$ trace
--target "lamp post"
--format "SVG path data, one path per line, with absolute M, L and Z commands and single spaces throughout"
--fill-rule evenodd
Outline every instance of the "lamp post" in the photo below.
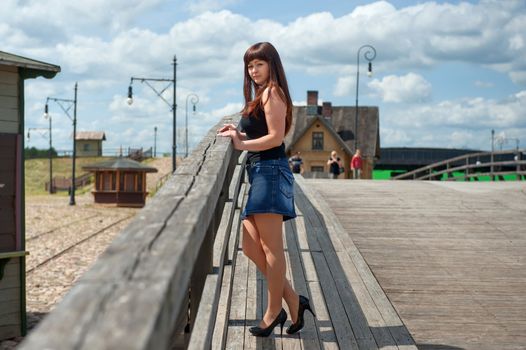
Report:
M 356 96 L 355 119 L 355 128 L 354 133 L 355 131 L 354 146 L 354 151 L 355 153 L 359 146 L 358 141 L 358 102 L 359 80 L 359 67 L 360 53 L 363 49 L 367 49 L 364 53 L 364 57 L 368 62 L 368 76 L 371 77 L 372 75 L 372 64 L 371 62 L 375 59 L 376 55 L 376 51 L 374 47 L 370 45 L 363 45 L 358 49 L 357 56 L 357 62 L 356 85 Z
M 76 81 L 74 88 L 74 100 L 50 97 L 46 98 L 45 110 L 44 117 L 49 118 L 51 126 L 51 117 L 48 112 L 50 107 L 48 107 L 49 101 L 53 101 L 57 103 L 72 122 L 73 124 L 73 142 L 72 165 L 72 174 L 71 183 L 70 200 L 69 205 L 75 205 L 75 190 L 76 186 L 75 181 L 76 159 L 76 146 L 75 142 L 76 138 L 77 112 L 77 96 L 78 84 Z M 73 108 L 73 118 L 69 112 L 72 106 Z M 65 104 L 67 104 L 67 109 L 65 105 Z
M 30 139 L 30 133 L 32 130 L 35 131 L 47 131 L 49 134 L 49 153 L 48 151 L 49 159 L 49 187 L 48 189 L 50 194 L 53 194 L 53 183 L 52 178 L 53 180 L 52 156 L 53 158 L 52 145 L 52 125 L 51 116 L 49 115 L 44 115 L 48 120 L 49 118 L 49 127 L 48 129 L 42 128 L 28 128 L 27 138 Z
M 194 93 L 191 93 L 187 95 L 186 100 L 186 106 L 185 111 L 186 109 L 185 122 L 185 158 L 188 157 L 188 101 L 191 96 L 190 102 L 192 103 L 193 107 L 193 112 L 197 111 L 196 110 L 196 105 L 199 101 L 199 99 L 198 95 Z
M 170 106 L 173 113 L 173 126 L 172 149 L 172 171 L 174 172 L 176 169 L 176 152 L 177 148 L 176 143 L 176 111 L 177 107 L 176 100 L 176 72 L 177 60 L 174 54 L 173 63 L 173 79 L 169 79 L 163 78 L 159 79 L 151 78 L 145 78 L 131 77 L 130 84 L 128 88 L 128 94 L 127 103 L 132 106 L 133 100 L 133 96 L 132 85 L 134 80 L 137 80 L 149 86 L 156 94 L 159 97 L 166 103 Z M 173 84 L 173 103 L 171 104 L 161 95 L 165 90 Z M 159 91 L 153 86 L 148 82 L 170 82 L 165 88 Z
M 156 158 L 156 151 L 157 135 L 157 126 L 155 126 L 154 129 L 154 154 L 154 158 Z

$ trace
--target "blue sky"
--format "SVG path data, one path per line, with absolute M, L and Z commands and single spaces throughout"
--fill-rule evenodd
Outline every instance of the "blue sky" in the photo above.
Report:
M 170 152 L 172 115 L 169 107 L 144 84 L 134 82 L 134 105 L 128 106 L 125 101 L 130 76 L 158 78 L 172 77 L 172 57 L 177 54 L 178 151 L 183 153 L 186 97 L 191 93 L 197 93 L 200 99 L 194 114 L 189 107 L 189 143 L 191 148 L 223 116 L 238 111 L 242 105 L 242 57 L 245 50 L 254 42 L 269 41 L 276 46 L 283 60 L 293 100 L 298 104 L 305 104 L 307 90 L 318 90 L 320 102 L 329 101 L 336 105 L 355 105 L 356 53 L 361 44 L 372 44 L 377 50 L 372 79 L 365 76 L 366 60 L 360 58 L 359 104 L 380 106 L 381 147 L 434 147 L 490 149 L 491 128 L 500 137 L 498 147 L 513 148 L 518 138 L 523 148 L 526 142 L 526 2 L 522 0 L 444 1 L 353 1 L 335 0 L 313 1 L 181 0 L 86 0 L 82 2 L 22 0 L 5 0 L 0 15 L 0 50 L 60 65 L 63 71 L 53 80 L 40 79 L 26 81 L 26 127 L 47 127 L 47 122 L 42 116 L 46 96 L 72 98 L 75 80 L 79 83 L 78 131 L 106 131 L 105 149 L 114 152 L 120 147 L 149 147 L 153 145 L 154 126 L 158 127 L 158 151 Z M 71 124 L 58 105 L 51 103 L 54 146 L 60 150 L 71 149 Z M 37 134 L 29 140 L 29 146 L 47 148 L 47 139 Z M 170 102 L 172 93 L 169 88 L 165 96 Z

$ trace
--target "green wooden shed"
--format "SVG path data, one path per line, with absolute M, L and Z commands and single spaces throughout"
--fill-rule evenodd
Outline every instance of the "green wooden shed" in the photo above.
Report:
M 0 51 L 0 340 L 26 334 L 25 257 L 27 253 L 25 249 L 25 230 L 24 171 L 24 80 L 39 77 L 52 78 L 61 70 L 58 66 Z

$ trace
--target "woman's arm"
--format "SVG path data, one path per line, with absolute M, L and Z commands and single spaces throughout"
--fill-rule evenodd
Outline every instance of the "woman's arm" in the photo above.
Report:
M 271 92 L 267 87 L 263 93 L 262 98 L 267 126 L 268 130 L 268 134 L 259 138 L 251 140 L 241 140 L 236 148 L 241 150 L 256 151 L 261 151 L 270 149 L 279 146 L 283 143 L 285 132 L 286 104 L 279 96 L 275 88 L 273 88 Z

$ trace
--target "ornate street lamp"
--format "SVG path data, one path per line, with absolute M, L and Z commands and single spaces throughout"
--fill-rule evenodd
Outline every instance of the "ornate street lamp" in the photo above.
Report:
M 193 107 L 193 112 L 197 111 L 196 110 L 196 105 L 199 101 L 199 99 L 198 95 L 194 93 L 191 93 L 187 95 L 186 100 L 186 106 L 185 111 L 186 109 L 185 122 L 185 158 L 188 157 L 188 100 L 191 96 L 190 102 L 192 103 Z
M 163 101 L 169 105 L 173 113 L 173 130 L 172 153 L 172 171 L 174 172 L 176 169 L 176 148 L 177 150 L 176 141 L 176 110 L 177 106 L 176 101 L 176 70 L 177 60 L 174 54 L 173 63 L 173 79 L 169 79 L 163 78 L 159 79 L 151 78 L 143 78 L 131 77 L 130 84 L 128 88 L 128 94 L 127 103 L 132 106 L 133 100 L 133 94 L 132 85 L 134 80 L 137 80 L 149 86 Z M 173 101 L 171 105 L 161 94 L 168 89 L 173 83 Z M 159 91 L 153 86 L 148 82 L 170 82 L 163 90 Z
M 367 49 L 364 53 L 364 57 L 368 62 L 368 72 L 367 74 L 370 78 L 372 75 L 372 62 L 376 56 L 376 51 L 374 47 L 370 45 L 363 45 L 358 49 L 357 56 L 357 62 L 356 85 L 356 95 L 355 118 L 355 126 L 354 130 L 355 134 L 354 143 L 354 153 L 359 148 L 358 139 L 358 102 L 359 80 L 359 67 L 360 53 L 363 49 Z
M 76 137 L 77 113 L 77 97 L 78 83 L 75 83 L 74 90 L 74 100 L 67 99 L 48 97 L 46 99 L 45 110 L 44 117 L 49 118 L 50 122 L 50 129 L 51 127 L 51 117 L 48 112 L 50 107 L 48 107 L 49 101 L 53 101 L 57 103 L 72 122 L 73 124 L 73 142 L 72 165 L 72 172 L 70 196 L 70 205 L 75 205 L 75 193 L 76 185 L 75 181 L 76 159 L 76 143 L 75 145 Z M 71 116 L 69 112 L 73 106 L 73 116 Z

